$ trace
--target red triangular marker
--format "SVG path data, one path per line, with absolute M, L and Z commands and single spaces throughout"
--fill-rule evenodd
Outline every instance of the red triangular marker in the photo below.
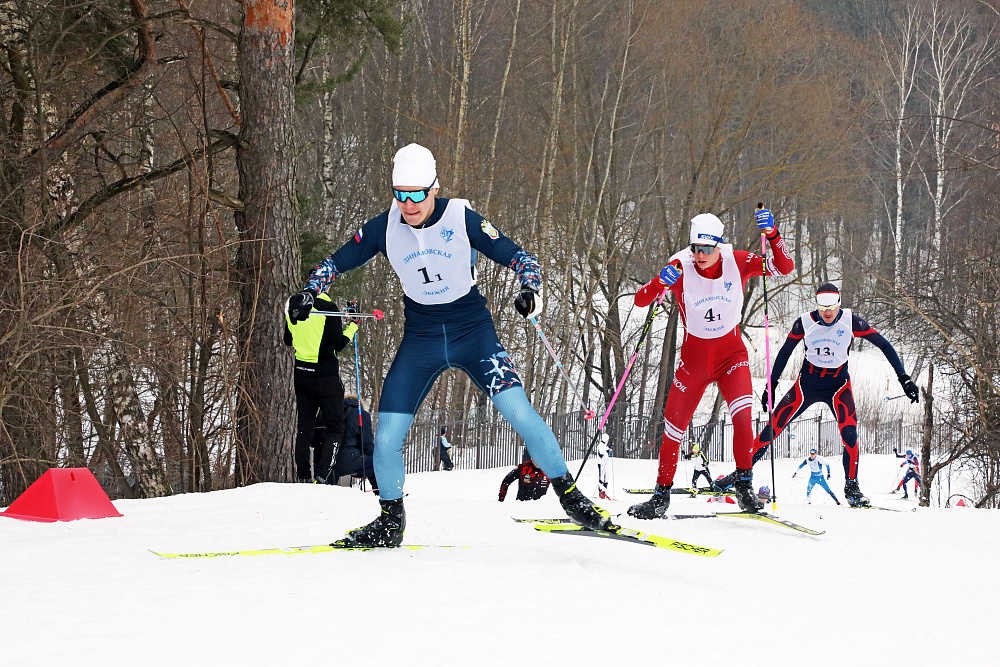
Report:
M 0 516 L 25 520 L 46 522 L 65 521 L 88 518 L 102 518 L 123 516 L 116 509 L 92 473 L 88 468 L 71 468 L 65 469 L 53 468 L 48 470 L 15 500 Z

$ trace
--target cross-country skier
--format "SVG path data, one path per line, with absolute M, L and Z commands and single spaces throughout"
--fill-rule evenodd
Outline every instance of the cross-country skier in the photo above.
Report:
M 345 541 L 353 545 L 400 545 L 406 521 L 403 505 L 404 464 L 403 443 L 416 411 L 437 378 L 447 368 L 461 368 L 489 398 L 524 440 L 532 458 L 550 479 L 565 511 L 573 521 L 591 529 L 613 527 L 608 512 L 594 505 L 575 485 L 552 430 L 529 404 L 512 361 L 498 339 L 492 316 L 475 282 L 477 252 L 515 271 L 522 286 L 513 306 L 522 317 L 536 317 L 542 310 L 540 263 L 471 208 L 468 200 L 436 198 L 439 188 L 435 159 L 429 150 L 414 143 L 399 149 L 394 158 L 391 187 L 394 199 L 388 210 L 366 222 L 353 238 L 314 269 L 301 292 L 292 296 L 288 304 L 290 320 L 305 321 L 316 297 L 337 277 L 370 261 L 379 251 L 387 257 L 404 290 L 404 335 L 386 377 L 380 397 L 374 459 L 375 474 L 379 482 L 381 513 L 372 523 L 347 533 Z
M 763 506 L 752 488 L 753 434 L 750 415 L 753 398 L 747 350 L 740 336 L 744 286 L 752 276 L 784 275 L 794 270 L 794 263 L 776 227 L 770 211 L 763 209 L 757 212 L 757 225 L 767 235 L 774 257 L 766 259 L 751 252 L 733 250 L 732 245 L 723 243 L 723 222 L 713 214 L 699 214 L 691 220 L 690 246 L 670 257 L 666 267 L 635 295 L 635 305 L 646 307 L 666 288 L 673 290 L 685 328 L 679 363 L 664 411 L 665 429 L 659 453 L 659 463 L 654 494 L 649 500 L 632 506 L 627 513 L 642 520 L 662 517 L 668 508 L 681 440 L 704 391 L 710 383 L 716 382 L 728 405 L 734 426 L 734 453 L 739 475 L 736 485 L 737 500 L 744 511 L 758 512 Z
M 504 502 L 510 484 L 518 480 L 518 488 L 516 500 L 521 501 L 536 500 L 544 496 L 550 486 L 550 482 L 542 470 L 537 467 L 531 459 L 529 453 L 525 449 L 522 463 L 509 472 L 502 481 L 499 491 L 498 500 Z
M 864 338 L 880 349 L 891 365 L 906 396 L 914 403 L 918 401 L 919 389 L 911 380 L 892 345 L 867 322 L 849 309 L 841 308 L 841 296 L 837 287 L 831 283 L 825 283 L 816 290 L 817 309 L 802 315 L 796 320 L 776 358 L 769 381 L 772 388 L 800 340 L 805 344 L 805 359 L 795 384 L 775 406 L 772 417 L 776 434 L 780 434 L 791 422 L 813 404 L 819 402 L 827 404 L 835 415 L 843 444 L 843 464 L 845 475 L 845 496 L 852 507 L 867 506 L 870 500 L 861 493 L 857 479 L 858 458 L 856 410 L 848 368 L 848 357 L 853 339 L 859 337 Z M 771 427 L 768 423 L 754 441 L 754 464 L 766 455 L 768 445 L 773 439 Z M 724 489 L 733 484 L 735 473 L 715 482 L 717 488 Z M 768 390 L 766 387 L 761 401 L 766 411 L 768 403 Z
M 799 465 L 797 470 L 792 476 L 793 478 L 797 476 L 797 471 L 799 470 L 808 465 L 810 472 L 810 476 L 807 488 L 807 502 L 811 505 L 811 492 L 814 486 L 818 484 L 833 498 L 838 506 L 840 502 L 830 488 L 827 483 L 830 478 L 830 466 L 822 458 L 818 456 L 818 450 L 814 448 L 809 451 L 809 456 Z M 826 467 L 826 480 L 823 476 L 823 467 Z
M 694 470 L 692 480 L 691 488 L 697 490 L 698 486 L 697 481 L 703 475 L 708 483 L 708 488 L 711 488 L 713 479 L 710 474 L 708 457 L 704 451 L 702 451 L 698 445 L 694 445 L 689 456 L 685 457 L 694 460 Z
M 919 460 L 912 450 L 907 449 L 905 454 L 899 454 L 897 450 L 893 450 L 896 458 L 904 458 L 905 460 L 899 467 L 907 467 L 906 474 L 897 486 L 891 493 L 897 493 L 900 487 L 903 489 L 903 498 L 908 500 L 908 495 L 906 483 L 910 480 L 914 480 L 914 493 L 916 496 L 921 484 L 919 465 Z

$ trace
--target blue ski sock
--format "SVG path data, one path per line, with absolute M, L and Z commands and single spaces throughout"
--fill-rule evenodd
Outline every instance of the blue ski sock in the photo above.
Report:
M 412 413 L 378 412 L 378 427 L 375 438 L 373 465 L 375 474 L 379 487 L 379 497 L 383 500 L 394 500 L 402 497 L 405 474 L 404 456 L 402 452 L 406 434 L 414 418 Z

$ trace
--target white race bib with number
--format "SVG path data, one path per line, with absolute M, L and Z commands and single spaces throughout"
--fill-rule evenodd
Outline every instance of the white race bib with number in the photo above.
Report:
M 405 224 L 395 200 L 390 208 L 386 233 L 386 255 L 398 276 L 406 296 L 419 303 L 428 305 L 450 303 L 467 294 L 476 282 L 473 254 L 466 227 L 465 210 L 472 207 L 465 199 L 451 199 L 440 220 L 430 227 L 418 229 Z
M 686 316 L 685 323 L 688 333 L 699 338 L 709 339 L 722 337 L 738 326 L 741 320 L 743 303 L 742 281 L 740 272 L 734 257 L 732 245 L 723 243 L 720 247 L 722 274 L 718 279 L 709 279 L 698 274 L 693 255 L 688 248 L 672 256 L 668 263 L 678 259 L 682 262 L 683 274 L 683 296 Z
M 806 360 L 814 366 L 825 368 L 838 368 L 848 362 L 849 349 L 853 339 L 852 322 L 852 313 L 850 309 L 841 308 L 841 316 L 835 324 L 829 326 L 818 323 L 813 319 L 810 313 L 805 313 L 800 317 L 804 330 L 804 343 L 806 347 Z

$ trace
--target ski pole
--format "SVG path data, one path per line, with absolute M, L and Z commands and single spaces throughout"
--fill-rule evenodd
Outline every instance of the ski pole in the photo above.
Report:
M 595 417 L 596 413 L 588 407 L 558 357 L 535 317 L 531 317 L 530 320 L 549 353 L 561 371 L 568 385 L 579 402 L 584 411 L 584 418 L 588 420 Z
M 364 435 L 362 417 L 360 378 L 358 340 L 358 331 L 356 331 L 353 337 L 356 371 L 356 386 L 358 405 L 358 441 L 361 447 L 362 477 L 361 487 L 363 492 L 365 491 L 365 484 L 367 480 L 367 471 L 365 466 L 364 443 Z M 356 302 L 348 302 L 349 308 L 356 306 Z M 380 315 L 382 311 L 374 311 Z M 380 316 L 375 319 L 381 319 Z
M 766 371 L 766 385 L 768 393 L 768 419 L 771 435 L 771 440 L 769 450 L 769 455 L 771 466 L 772 481 L 771 496 L 772 510 L 777 510 L 776 497 L 776 481 L 774 455 L 776 436 L 773 417 L 773 399 L 774 389 L 771 385 L 771 371 L 767 285 L 767 245 L 765 232 L 761 229 L 761 237 L 763 264 L 762 280 L 763 284 L 764 310 L 765 336 Z M 763 203 L 758 203 L 757 211 L 765 209 Z
M 376 320 L 380 320 L 383 319 L 384 315 L 383 311 L 374 309 L 372 313 L 354 313 L 334 311 L 323 311 L 311 310 L 309 314 L 310 317 L 316 316 L 323 317 L 349 317 L 354 319 L 365 318 L 372 318 Z
M 668 291 L 669 287 L 661 292 L 654 306 L 650 311 L 635 350 L 626 367 L 623 375 L 595 433 L 586 452 L 576 477 L 578 479 L 599 437 L 605 445 L 608 441 L 609 437 L 603 430 L 611 411 L 635 361 L 656 315 Z

